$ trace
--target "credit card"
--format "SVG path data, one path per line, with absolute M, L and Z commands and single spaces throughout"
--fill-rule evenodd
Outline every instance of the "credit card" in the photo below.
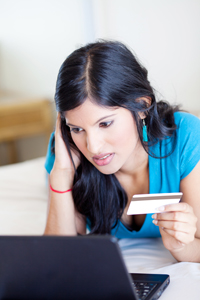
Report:
M 133 196 L 127 212 L 127 215 L 148 214 L 151 213 L 159 213 L 159 212 L 158 208 L 165 205 L 179 203 L 183 194 L 184 193 L 178 192 L 180 193 L 167 193 L 147 194 L 137 194 Z

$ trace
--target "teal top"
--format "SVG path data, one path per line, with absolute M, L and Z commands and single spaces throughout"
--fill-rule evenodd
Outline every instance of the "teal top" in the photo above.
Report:
M 157 193 L 180 192 L 180 181 L 190 173 L 196 165 L 200 159 L 200 120 L 196 117 L 190 114 L 182 112 L 177 112 L 174 114 L 177 127 L 176 131 L 177 135 L 176 146 L 172 154 L 165 158 L 159 159 L 160 158 L 155 158 L 149 155 L 149 193 Z M 159 228 L 152 223 L 151 214 L 147 214 L 143 225 L 139 231 L 129 230 L 125 227 L 121 221 L 119 221 L 116 227 L 110 233 L 118 238 L 137 238 L 160 237 Z M 158 142 L 158 143 L 149 149 L 158 157 L 164 156 L 169 153 L 172 148 L 172 144 L 170 139 L 168 139 Z M 47 152 L 45 167 L 49 174 L 54 164 L 55 156 L 51 151 L 51 141 L 53 137 L 52 133 Z

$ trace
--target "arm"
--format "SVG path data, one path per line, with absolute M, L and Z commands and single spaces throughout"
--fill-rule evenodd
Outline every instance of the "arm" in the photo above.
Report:
M 69 192 L 61 194 L 49 190 L 49 197 L 50 199 L 49 204 L 47 221 L 44 235 L 45 234 L 58 235 L 76 235 L 77 233 L 84 234 L 86 226 L 85 218 L 76 212 L 72 196 L 72 192 Z M 73 181 L 74 175 L 74 169 L 71 160 L 69 156 L 61 134 L 60 127 L 60 116 L 58 115 L 57 119 L 55 137 L 55 160 L 54 165 L 49 177 L 49 182 L 54 189 L 60 191 L 65 191 L 72 188 Z M 80 162 L 78 156 L 74 153 L 72 153 L 76 168 Z
M 45 230 L 44 235 L 75 235 L 79 234 L 83 235 L 86 234 L 86 218 L 75 210 L 72 195 L 72 191 L 65 194 L 56 194 L 52 192 L 49 187 L 48 207 L 47 212 L 47 221 Z M 49 177 L 49 185 L 50 183 L 50 175 Z
M 165 206 L 164 213 L 156 214 L 156 219 L 155 217 L 156 225 L 160 227 L 160 232 L 165 246 L 178 261 L 183 261 L 200 262 L 200 195 L 200 161 L 196 166 L 191 172 L 191 173 L 182 180 L 180 184 L 180 191 L 183 192 L 182 203 L 171 205 Z

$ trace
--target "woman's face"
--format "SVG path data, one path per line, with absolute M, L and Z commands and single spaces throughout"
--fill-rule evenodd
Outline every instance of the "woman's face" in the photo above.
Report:
M 112 174 L 124 169 L 129 168 L 130 164 L 133 165 L 137 164 L 137 157 L 142 148 L 141 142 L 140 142 L 134 118 L 129 110 L 119 107 L 116 108 L 112 107 L 103 107 L 96 104 L 88 99 L 80 106 L 65 113 L 66 123 L 70 128 L 72 138 L 77 147 L 88 160 L 103 174 Z

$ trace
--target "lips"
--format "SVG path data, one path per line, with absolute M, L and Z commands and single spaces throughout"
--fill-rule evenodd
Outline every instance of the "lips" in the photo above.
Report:
M 92 158 L 95 163 L 100 166 L 104 166 L 110 163 L 112 160 L 114 156 L 114 153 L 103 153 L 105 154 L 97 155 L 93 156 Z

